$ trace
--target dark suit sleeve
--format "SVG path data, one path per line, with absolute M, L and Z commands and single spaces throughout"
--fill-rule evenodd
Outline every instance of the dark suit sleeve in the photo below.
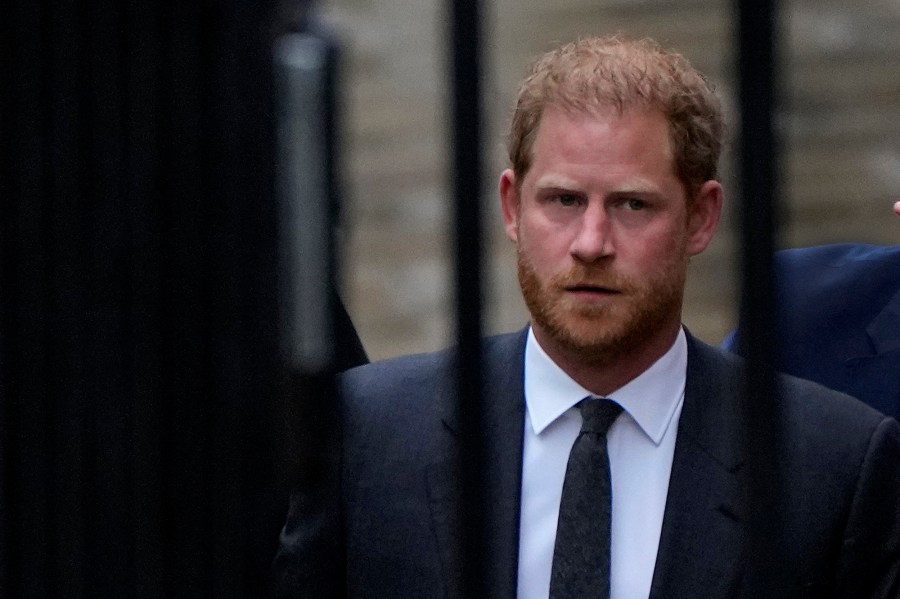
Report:
M 740 353 L 739 341 L 740 339 L 739 335 L 739 331 L 736 329 L 730 332 L 721 343 L 720 347 L 725 350 L 735 353 Z
M 343 523 L 341 515 L 340 474 L 341 431 L 337 389 L 333 374 L 369 362 L 350 318 L 338 296 L 334 294 L 336 349 L 332 371 L 319 375 L 299 375 L 290 382 L 296 395 L 290 418 L 295 432 L 292 448 L 298 463 L 293 466 L 297 485 L 291 494 L 288 516 L 280 537 L 280 547 L 273 564 L 274 595 L 279 598 L 339 598 L 345 596 Z
M 344 557 L 343 539 L 336 479 L 325 483 L 296 490 L 292 495 L 289 514 L 280 538 L 281 546 L 274 563 L 274 596 L 280 599 L 295 598 L 306 598 L 337 599 L 345 596 L 344 581 Z
M 841 555 L 838 567 L 839 597 L 894 599 L 900 597 L 900 426 L 892 418 L 885 418 L 875 430 L 861 468 L 856 491 L 845 530 Z

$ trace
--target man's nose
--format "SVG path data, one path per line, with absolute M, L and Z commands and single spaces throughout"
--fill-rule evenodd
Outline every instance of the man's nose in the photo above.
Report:
M 613 254 L 613 248 L 612 237 L 610 227 L 610 221 L 603 205 L 590 203 L 582 214 L 578 225 L 578 229 L 570 250 L 571 254 L 579 260 L 590 263 Z

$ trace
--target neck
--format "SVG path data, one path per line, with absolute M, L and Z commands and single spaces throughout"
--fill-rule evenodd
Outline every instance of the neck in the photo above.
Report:
M 553 361 L 569 376 L 588 391 L 598 396 L 608 396 L 642 374 L 671 349 L 682 325 L 678 322 L 674 325 L 656 333 L 635 350 L 602 362 L 585 357 L 584 353 L 562 346 L 538 327 L 532 325 L 534 334 L 541 347 Z

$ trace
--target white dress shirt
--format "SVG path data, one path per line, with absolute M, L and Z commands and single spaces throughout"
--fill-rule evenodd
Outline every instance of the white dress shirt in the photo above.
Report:
M 681 329 L 671 349 L 642 374 L 608 396 L 625 409 L 609 430 L 608 439 L 612 489 L 611 569 L 611 599 L 639 599 L 648 597 L 656 560 L 679 419 L 683 402 L 687 361 L 686 334 Z M 591 393 L 574 381 L 549 358 L 529 330 L 525 353 L 524 389 L 526 402 L 518 575 L 518 599 L 548 599 L 554 545 L 563 483 L 569 452 L 581 428 L 581 416 L 576 404 Z

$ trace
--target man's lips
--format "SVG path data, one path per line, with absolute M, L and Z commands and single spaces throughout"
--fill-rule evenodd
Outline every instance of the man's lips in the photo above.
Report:
M 607 295 L 617 294 L 621 292 L 612 288 L 598 285 L 586 284 L 579 284 L 575 285 L 569 285 L 565 287 L 566 291 L 574 293 L 598 294 Z

